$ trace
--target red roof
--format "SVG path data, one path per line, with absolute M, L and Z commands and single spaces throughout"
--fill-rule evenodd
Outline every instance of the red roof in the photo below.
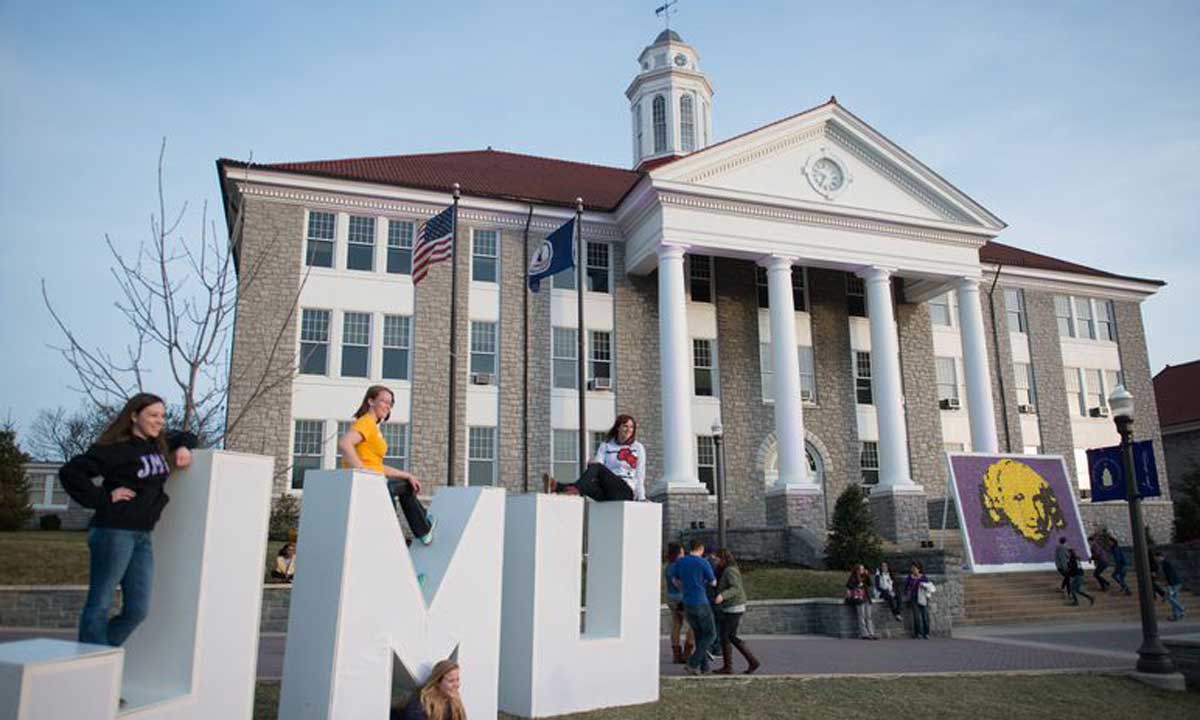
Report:
M 1157 403 L 1160 426 L 1164 428 L 1174 425 L 1200 421 L 1200 359 L 1175 366 L 1168 365 L 1152 379 Z
M 582 197 L 586 208 L 611 212 L 644 174 L 636 171 L 493 150 L 405 155 L 257 165 L 262 169 L 417 188 L 451 193 L 454 182 L 459 183 L 463 194 L 475 196 L 556 205 L 574 208 L 577 197 Z M 220 163 L 235 167 L 245 167 L 244 163 L 224 159 Z
M 993 240 L 988 242 L 980 248 L 980 261 L 997 265 L 1025 267 L 1029 268 L 1126 280 L 1149 283 L 1161 286 L 1167 284 L 1163 281 L 1120 275 L 1006 245 Z

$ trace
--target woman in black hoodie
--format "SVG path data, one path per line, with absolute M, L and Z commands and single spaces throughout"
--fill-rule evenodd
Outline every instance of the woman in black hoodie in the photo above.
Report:
M 94 510 L 88 537 L 90 553 L 90 587 L 80 620 L 79 642 L 120 646 L 148 614 L 153 575 L 151 533 L 169 499 L 163 487 L 172 469 L 189 466 L 196 437 L 190 433 L 174 433 L 168 438 L 163 432 L 166 419 L 165 401 L 155 395 L 141 392 L 130 399 L 87 452 L 71 459 L 58 472 L 67 493 L 81 505 Z M 122 613 L 109 620 L 109 612 L 117 584 L 123 589 Z M 92 478 L 102 477 L 102 485 L 96 485 Z

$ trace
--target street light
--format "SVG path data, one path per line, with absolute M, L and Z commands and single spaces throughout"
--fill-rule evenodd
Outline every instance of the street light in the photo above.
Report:
M 1118 385 L 1108 399 L 1116 427 L 1121 439 L 1120 445 L 1122 454 L 1131 529 L 1133 539 L 1143 640 L 1138 652 L 1137 671 L 1149 674 L 1171 674 L 1175 672 L 1175 667 L 1168 652 L 1159 639 L 1156 617 L 1151 592 L 1151 582 L 1148 556 L 1132 449 L 1132 427 L 1134 420 L 1134 398 L 1122 385 Z
M 715 490 L 717 505 L 717 522 L 718 526 L 717 537 L 718 548 L 726 548 L 726 527 L 724 513 L 724 469 L 723 454 L 721 445 L 723 437 L 723 427 L 719 418 L 712 423 L 711 430 L 714 444 L 716 467 Z

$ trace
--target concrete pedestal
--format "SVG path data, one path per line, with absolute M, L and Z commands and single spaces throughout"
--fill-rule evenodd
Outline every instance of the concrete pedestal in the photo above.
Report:
M 929 526 L 926 494 L 919 487 L 907 488 L 893 488 L 884 486 L 872 488 L 869 500 L 870 507 L 879 533 L 885 540 L 902 545 L 916 545 L 929 539 Z
M 808 487 L 785 486 L 768 489 L 765 498 L 765 508 L 766 522 L 769 527 L 803 528 L 810 531 L 818 538 L 824 537 L 826 530 L 826 514 L 824 498 L 818 487 Z
M 652 488 L 648 495 L 649 499 L 662 505 L 663 542 L 677 541 L 681 536 L 686 537 L 690 531 L 703 528 L 715 529 L 717 525 L 716 500 L 709 494 L 705 485 L 697 484 L 682 484 L 662 485 Z

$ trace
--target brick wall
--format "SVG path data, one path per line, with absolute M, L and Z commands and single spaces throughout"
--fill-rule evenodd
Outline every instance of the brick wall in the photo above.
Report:
M 1030 354 L 1033 368 L 1041 446 L 1043 454 L 1062 454 L 1067 464 L 1069 478 L 1076 478 L 1074 443 L 1066 394 L 1061 343 L 1059 337 L 1052 293 L 1026 290 L 1024 294 L 1028 318 Z

